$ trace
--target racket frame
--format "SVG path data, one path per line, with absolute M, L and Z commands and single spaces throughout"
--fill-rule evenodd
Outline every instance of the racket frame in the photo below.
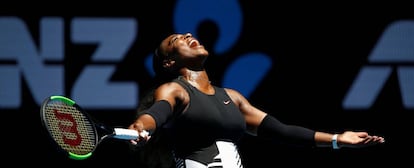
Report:
M 99 137 L 99 136 L 96 123 L 93 120 L 89 114 L 87 113 L 73 100 L 64 96 L 57 95 L 53 95 L 45 99 L 41 106 L 40 114 L 43 127 L 47 130 L 49 137 L 58 148 L 67 155 L 70 159 L 79 160 L 84 160 L 92 156 L 93 151 L 95 150 L 98 144 L 101 140 L 105 138 L 106 137 Z M 77 109 L 90 123 L 92 127 L 93 130 L 94 142 L 95 145 L 93 147 L 88 153 L 84 154 L 78 154 L 68 151 L 61 146 L 54 137 L 49 125 L 48 124 L 49 122 L 46 116 L 45 117 L 45 112 L 47 105 L 50 101 L 54 101 L 57 100 L 62 102 Z

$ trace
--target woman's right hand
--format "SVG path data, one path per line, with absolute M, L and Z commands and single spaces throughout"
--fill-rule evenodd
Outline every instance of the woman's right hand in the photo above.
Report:
M 142 123 L 137 121 L 138 122 L 135 122 L 128 127 L 128 129 L 136 130 L 137 131 L 139 136 L 138 137 L 137 139 L 131 140 L 130 141 L 133 145 L 144 144 L 152 137 L 149 134 L 149 132 L 143 129 L 143 127 Z

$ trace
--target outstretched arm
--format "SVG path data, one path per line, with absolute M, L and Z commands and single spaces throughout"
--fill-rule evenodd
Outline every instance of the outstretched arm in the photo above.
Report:
M 386 142 L 383 137 L 372 135 L 370 135 L 366 132 L 345 131 L 345 132 L 338 134 L 334 134 L 325 132 L 315 131 L 301 126 L 284 124 L 272 116 L 267 115 L 262 121 L 258 128 L 258 136 L 268 137 L 286 142 L 290 144 L 294 144 L 310 146 L 325 147 L 331 147 L 335 149 L 338 149 L 342 147 L 356 148 L 369 146 L 382 143 Z
M 325 132 L 315 131 L 301 126 L 284 124 L 272 116 L 271 116 L 251 105 L 246 98 L 236 91 L 231 89 L 227 89 L 227 92 L 235 103 L 239 108 L 245 117 L 250 133 L 263 137 L 266 137 L 285 142 L 290 144 L 323 147 L 332 147 L 336 149 L 343 147 L 350 147 L 355 148 L 369 146 L 377 144 L 384 143 L 385 139 L 382 137 L 374 135 L 370 135 L 366 132 L 345 131 L 345 132 L 338 134 L 334 134 Z

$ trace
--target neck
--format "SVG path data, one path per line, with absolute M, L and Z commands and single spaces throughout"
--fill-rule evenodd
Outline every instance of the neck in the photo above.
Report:
M 207 71 L 188 71 L 182 75 L 182 78 L 188 82 L 190 84 L 196 88 L 200 91 L 206 94 L 214 94 L 215 92 L 215 91 L 210 81 L 206 72 Z
M 211 83 L 206 72 L 204 71 L 188 71 L 183 75 L 184 79 L 185 79 L 190 82 L 201 83 L 199 84 L 204 83 Z

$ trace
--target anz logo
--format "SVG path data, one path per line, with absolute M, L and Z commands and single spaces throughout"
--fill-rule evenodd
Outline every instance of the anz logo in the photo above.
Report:
M 368 58 L 368 64 L 362 67 L 346 95 L 343 101 L 343 109 L 369 109 L 373 104 L 390 77 L 392 72 L 396 71 L 403 107 L 406 109 L 414 109 L 414 20 L 401 20 L 390 24 L 385 30 L 374 48 Z
M 71 33 L 69 37 L 71 43 L 78 45 L 83 45 L 92 44 L 97 45 L 96 51 L 91 55 L 91 63 L 85 66 L 83 70 L 74 83 L 70 93 L 66 93 L 64 64 L 65 56 L 64 22 L 62 17 L 42 17 L 39 24 L 39 35 L 38 39 L 34 39 L 24 21 L 17 17 L 0 17 L 0 74 L 1 78 L 0 85 L 0 108 L 17 108 L 22 106 L 22 96 L 23 80 L 25 81 L 36 104 L 40 105 L 45 98 L 51 95 L 69 95 L 76 100 L 82 103 L 85 107 L 94 108 L 131 108 L 136 106 L 137 101 L 138 85 L 132 82 L 114 82 L 108 81 L 116 69 L 116 64 L 122 60 L 135 39 L 137 28 L 137 24 L 133 18 L 76 18 L 72 19 L 70 25 Z M 113 63 L 108 65 L 100 65 L 94 64 L 106 61 Z
M 40 105 L 45 98 L 51 95 L 67 95 L 81 104 L 84 108 L 105 109 L 115 108 L 120 109 L 135 109 L 139 102 L 139 85 L 135 82 L 121 81 L 110 81 L 111 76 L 115 73 L 118 63 L 122 61 L 137 38 L 138 22 L 135 18 L 73 17 L 67 24 L 62 17 L 42 17 L 39 22 L 38 36 L 33 36 L 25 22 L 22 18 L 11 16 L 0 16 L 0 108 L 16 109 L 25 105 L 22 101 L 24 84 L 26 84 L 30 93 L 36 104 Z M 173 15 L 174 15 L 173 25 L 176 32 L 196 32 L 202 22 L 208 20 L 216 24 L 222 36 L 218 37 L 214 47 L 214 52 L 220 54 L 230 50 L 236 43 L 241 33 L 243 18 L 240 3 L 236 0 L 223 1 L 217 0 L 205 1 L 177 0 Z M 248 98 L 270 69 L 272 65 L 270 57 L 260 52 L 254 52 L 241 55 L 224 71 L 222 86 L 236 88 Z M 66 54 L 65 42 L 77 45 L 93 45 L 97 46 L 91 57 L 91 61 L 84 67 L 71 86 L 65 86 L 67 83 L 65 75 L 71 72 L 65 72 L 65 58 L 72 56 Z M 152 71 L 150 54 L 146 62 L 146 67 Z M 69 35 L 65 36 L 65 31 L 70 31 Z M 240 73 L 246 74 L 242 77 L 236 74 Z M 246 70 L 246 66 L 252 67 Z M 245 80 L 247 75 L 249 80 Z

